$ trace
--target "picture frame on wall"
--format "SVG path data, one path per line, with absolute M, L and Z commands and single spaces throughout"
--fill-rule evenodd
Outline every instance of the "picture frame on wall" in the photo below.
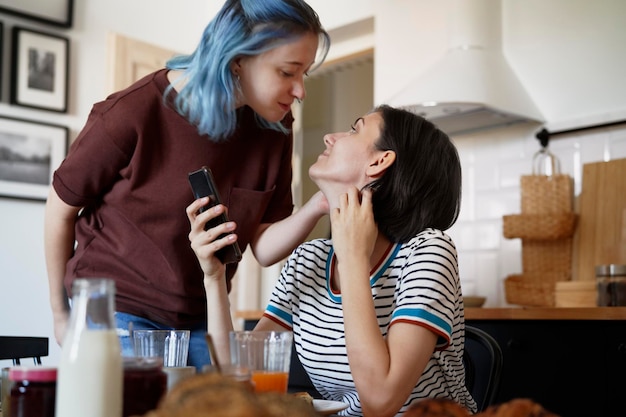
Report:
M 0 116 L 0 197 L 6 197 L 35 200 L 46 200 L 54 171 L 56 170 L 67 154 L 69 129 L 64 126 L 4 116 Z
M 12 32 L 11 92 L 10 97 L 11 104 L 63 113 L 67 112 L 69 53 L 69 42 L 68 38 L 15 26 Z
M 73 12 L 74 0 L 0 0 L 0 12 L 5 13 L 43 23 L 63 28 L 71 28 L 73 23 Z
M 2 88 L 3 82 L 2 82 L 4 74 L 4 47 L 3 49 L 4 41 L 4 25 L 2 21 L 0 21 L 0 99 L 2 96 L 2 92 L 3 94 Z

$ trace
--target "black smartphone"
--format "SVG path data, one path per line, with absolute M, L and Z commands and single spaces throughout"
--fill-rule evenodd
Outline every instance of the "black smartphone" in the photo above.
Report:
M 202 168 L 188 174 L 189 180 L 195 198 L 197 199 L 208 196 L 210 199 L 209 203 L 201 208 L 199 212 L 203 212 L 216 205 L 221 204 L 221 200 L 211 172 L 209 168 L 203 166 Z M 216 256 L 223 264 L 234 263 L 241 261 L 242 255 L 238 244 L 236 242 L 221 249 L 216 254 Z M 207 230 L 225 222 L 229 221 L 227 216 L 224 212 L 222 215 L 212 219 L 206 223 L 204 230 Z M 223 234 L 217 238 L 223 238 L 227 234 Z

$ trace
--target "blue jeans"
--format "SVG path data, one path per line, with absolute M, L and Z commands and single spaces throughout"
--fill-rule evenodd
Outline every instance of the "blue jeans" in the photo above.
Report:
M 133 330 L 146 329 L 152 329 L 171 330 L 172 328 L 144 318 L 127 313 L 115 312 L 115 316 L 117 331 L 121 346 L 122 356 L 134 356 L 132 343 L 129 332 L 129 324 L 131 321 Z M 211 362 L 205 337 L 207 330 L 206 323 L 190 328 L 190 338 L 188 360 L 188 365 L 195 366 L 198 372 L 201 372 L 203 366 Z

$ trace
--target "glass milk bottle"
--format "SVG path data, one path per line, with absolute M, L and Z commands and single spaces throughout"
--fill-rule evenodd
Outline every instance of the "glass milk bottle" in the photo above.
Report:
M 115 282 L 107 279 L 78 279 L 73 282 L 71 312 L 62 350 L 58 371 L 56 407 L 56 417 L 122 417 L 123 369 L 119 340 L 117 336 L 114 318 L 114 308 Z

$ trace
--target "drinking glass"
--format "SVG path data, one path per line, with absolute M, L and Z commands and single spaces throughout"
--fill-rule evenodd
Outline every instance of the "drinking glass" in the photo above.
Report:
M 146 358 L 156 357 L 163 358 L 163 367 L 180 367 L 187 366 L 190 332 L 189 330 L 168 330 L 142 329 L 142 330 L 133 330 L 132 335 L 135 356 Z
M 289 331 L 231 331 L 230 336 L 230 342 L 231 364 L 250 369 L 252 382 L 256 392 L 265 392 L 270 391 L 283 393 L 287 392 L 293 337 L 293 333 Z

